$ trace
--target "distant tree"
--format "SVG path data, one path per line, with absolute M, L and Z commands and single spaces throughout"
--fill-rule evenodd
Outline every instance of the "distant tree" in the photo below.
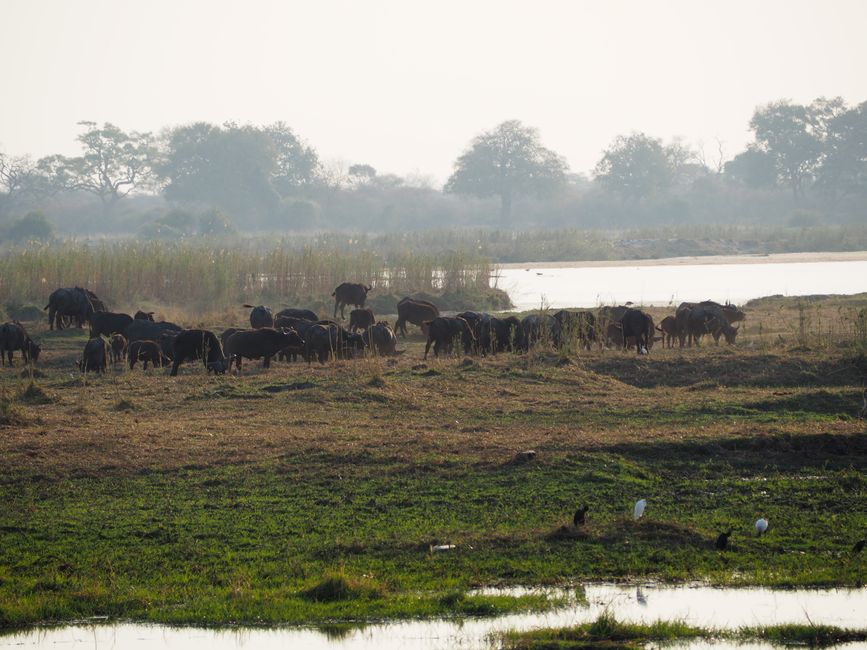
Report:
M 321 171 L 321 166 L 316 151 L 303 143 L 285 123 L 279 121 L 264 128 L 264 132 L 270 137 L 273 147 L 275 160 L 271 180 L 273 188 L 283 197 L 293 195 L 317 182 Z
M 153 140 L 149 133 L 126 133 L 112 124 L 106 123 L 100 128 L 93 122 L 78 122 L 86 130 L 77 137 L 83 148 L 83 155 L 76 157 L 52 156 L 39 161 L 39 167 L 57 188 L 70 191 L 81 191 L 93 194 L 99 198 L 106 212 L 110 212 L 116 203 L 138 187 L 147 182 L 154 154 Z
M 16 157 L 0 152 L 0 217 L 12 214 L 19 204 L 21 199 L 34 194 L 38 181 L 38 172 L 33 162 L 26 156 Z
M 229 235 L 235 233 L 236 231 L 230 219 L 224 214 L 217 209 L 211 209 L 200 215 L 198 221 L 198 234 L 204 236 L 220 236 Z
M 629 200 L 639 200 L 661 191 L 669 189 L 675 180 L 679 171 L 692 157 L 690 150 L 677 142 L 665 147 L 660 139 L 650 137 L 643 133 L 634 133 L 628 136 L 618 136 L 605 152 L 594 170 L 595 178 L 603 187 Z
M 348 170 L 348 175 L 357 183 L 365 183 L 370 181 L 376 177 L 377 173 L 375 168 L 368 164 L 352 164 Z
M 803 198 L 805 188 L 813 179 L 816 171 L 822 163 L 829 122 L 845 110 L 845 103 L 839 98 L 829 100 L 820 97 L 808 106 L 793 104 L 785 100 L 773 102 L 757 109 L 749 124 L 755 135 L 755 147 L 773 157 L 778 180 L 789 186 L 795 198 Z
M 820 185 L 828 192 L 834 195 L 858 195 L 867 193 L 867 101 L 859 105 L 841 113 L 828 120 L 825 138 L 825 154 L 817 173 Z
M 7 232 L 7 237 L 11 240 L 16 242 L 27 241 L 49 241 L 54 238 L 54 228 L 42 212 L 31 212 L 23 217 L 13 222 Z
M 449 193 L 472 195 L 480 197 L 498 196 L 500 200 L 500 216 L 503 221 L 509 220 L 514 196 L 522 194 L 548 195 L 565 184 L 568 167 L 564 159 L 556 153 L 542 146 L 537 129 L 524 126 L 519 120 L 510 120 L 474 138 L 470 146 L 455 162 L 453 173 L 446 183 L 444 190 Z
M 752 188 L 773 187 L 777 185 L 777 173 L 774 158 L 766 152 L 755 148 L 749 148 L 737 155 L 731 160 L 724 164 L 724 174 L 727 179 L 735 181 Z
M 255 214 L 261 217 L 273 213 L 279 203 L 279 196 L 270 182 L 277 167 L 275 149 L 270 135 L 253 126 L 239 126 L 230 122 L 221 127 L 205 123 L 197 123 L 176 128 L 168 134 L 163 162 L 159 171 L 166 181 L 164 192 L 166 198 L 172 201 L 201 203 L 218 207 L 237 217 Z

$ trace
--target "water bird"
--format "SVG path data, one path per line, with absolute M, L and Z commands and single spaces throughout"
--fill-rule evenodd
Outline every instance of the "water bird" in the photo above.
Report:
M 852 549 L 851 553 L 853 556 L 859 554 L 864 548 L 866 542 L 867 544 L 867 539 L 861 539 L 855 543 Z
M 730 529 L 725 532 L 721 532 L 717 538 L 715 544 L 715 549 L 721 551 L 726 549 L 728 545 L 728 540 L 734 530 Z
M 587 505 L 585 504 L 579 508 L 575 511 L 573 519 L 573 525 L 577 527 L 585 524 L 586 519 L 586 515 L 589 509 Z
M 634 506 L 633 513 L 634 520 L 638 520 L 643 516 L 646 506 L 646 499 L 641 499 L 636 502 Z
M 755 523 L 755 528 L 757 536 L 761 536 L 763 534 L 768 530 L 769 524 L 768 520 L 763 517 L 758 519 Z

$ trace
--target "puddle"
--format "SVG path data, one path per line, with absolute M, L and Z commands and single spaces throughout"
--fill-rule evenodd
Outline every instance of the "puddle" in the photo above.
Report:
M 810 590 L 718 589 L 702 586 L 671 587 L 646 584 L 635 586 L 598 584 L 586 586 L 587 605 L 574 604 L 551 612 L 520 614 L 480 619 L 412 621 L 368 625 L 364 627 L 321 630 L 313 628 L 241 629 L 216 630 L 132 624 L 100 625 L 82 625 L 43 629 L 0 637 L 0 648 L 68 648 L 96 650 L 138 648 L 209 650 L 294 648 L 339 650 L 443 650 L 453 648 L 476 650 L 492 648 L 491 634 L 512 629 L 523 630 L 574 625 L 593 620 L 604 612 L 610 612 L 619 620 L 631 622 L 652 622 L 658 620 L 682 620 L 692 625 L 725 629 L 787 623 L 807 623 L 859 628 L 867 627 L 867 589 Z M 679 649 L 723 650 L 736 647 L 740 650 L 773 647 L 765 644 L 693 641 L 673 646 Z M 543 592 L 558 596 L 575 592 L 519 588 L 506 590 L 483 590 L 479 593 L 516 595 Z M 845 644 L 845 648 L 867 648 L 867 644 Z

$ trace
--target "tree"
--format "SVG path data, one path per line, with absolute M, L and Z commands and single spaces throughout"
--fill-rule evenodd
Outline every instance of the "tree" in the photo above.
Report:
M 0 216 L 5 216 L 13 213 L 20 200 L 35 193 L 38 179 L 38 173 L 36 167 L 27 156 L 18 157 L 10 156 L 0 152 Z
M 491 131 L 486 132 L 474 138 L 470 146 L 455 162 L 453 173 L 446 183 L 444 190 L 449 193 L 472 195 L 482 197 L 496 196 L 500 198 L 500 214 L 503 221 L 509 220 L 514 196 L 518 194 L 535 194 L 541 196 L 549 194 L 564 185 L 568 166 L 562 157 L 541 145 L 537 129 L 523 126 L 518 119 L 504 122 Z
M 50 241 L 54 236 L 54 231 L 52 226 L 43 213 L 39 212 L 31 212 L 11 224 L 7 232 L 7 237 L 11 240 L 16 242 L 27 241 Z
M 817 174 L 819 184 L 828 192 L 834 195 L 840 194 L 845 195 L 862 194 L 867 192 L 867 101 L 828 120 L 825 145 L 825 154 Z
M 352 164 L 348 170 L 348 174 L 356 183 L 363 184 L 370 182 L 371 180 L 375 178 L 377 173 L 375 168 L 368 164 Z
M 273 147 L 275 159 L 275 164 L 271 179 L 272 185 L 281 197 L 293 195 L 302 189 L 311 186 L 318 180 L 320 173 L 320 163 L 316 151 L 303 143 L 285 123 L 279 121 L 264 128 L 264 132 L 270 137 Z
M 845 103 L 839 98 L 829 100 L 820 97 L 808 106 L 793 104 L 786 100 L 770 103 L 756 110 L 750 122 L 750 127 L 755 135 L 755 148 L 768 154 L 773 158 L 778 178 L 790 187 L 796 199 L 803 198 L 805 188 L 813 178 L 816 171 L 822 163 L 829 122 L 845 110 Z
M 775 187 L 777 183 L 777 176 L 775 162 L 772 156 L 766 152 L 753 148 L 748 148 L 747 150 L 737 155 L 731 160 L 725 163 L 724 172 L 726 177 L 755 189 L 765 187 Z
M 660 139 L 650 137 L 642 133 L 634 133 L 628 136 L 618 136 L 605 152 L 594 170 L 595 179 L 604 187 L 630 200 L 641 200 L 657 192 L 669 189 L 677 176 L 678 172 L 693 156 L 689 149 L 677 142 L 665 147 Z
M 221 127 L 205 123 L 196 123 L 174 129 L 169 133 L 163 162 L 160 167 L 160 173 L 167 182 L 164 192 L 166 198 L 173 201 L 198 203 L 219 207 L 234 217 L 256 215 L 261 218 L 273 213 L 279 205 L 279 196 L 270 182 L 277 167 L 275 149 L 271 136 L 256 127 L 228 123 Z
M 83 145 L 83 155 L 78 157 L 53 156 L 40 160 L 39 166 L 58 188 L 70 191 L 83 191 L 93 194 L 99 198 L 106 212 L 110 212 L 117 202 L 146 182 L 150 173 L 154 151 L 151 134 L 132 132 L 128 134 L 112 124 L 106 123 L 100 128 L 93 122 L 83 121 L 78 124 L 86 129 L 76 138 Z

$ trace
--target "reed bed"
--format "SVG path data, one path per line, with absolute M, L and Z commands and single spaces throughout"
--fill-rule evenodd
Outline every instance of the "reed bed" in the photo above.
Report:
M 87 286 L 110 304 L 155 303 L 166 305 L 207 305 L 215 307 L 253 300 L 276 301 L 302 298 L 324 300 L 343 281 L 363 282 L 383 294 L 432 293 L 483 293 L 489 291 L 495 278 L 493 265 L 484 257 L 464 252 L 442 252 L 430 254 L 414 252 L 385 253 L 366 250 L 348 250 L 323 246 L 296 246 L 287 241 L 265 246 L 261 241 L 234 240 L 225 242 L 195 243 L 120 241 L 93 244 L 70 242 L 6 250 L 0 257 L 0 303 L 33 303 L 42 306 L 53 289 L 63 286 Z

